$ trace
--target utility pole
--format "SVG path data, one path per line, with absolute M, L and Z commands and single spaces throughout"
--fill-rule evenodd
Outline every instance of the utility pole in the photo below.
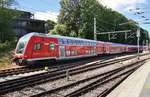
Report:
M 94 40 L 97 40 L 97 36 L 96 29 L 96 19 L 94 15 Z
M 140 27 L 138 23 L 137 35 L 137 39 L 138 51 L 138 56 L 137 56 L 139 60 L 139 48 L 140 50 L 139 46 L 140 36 Z

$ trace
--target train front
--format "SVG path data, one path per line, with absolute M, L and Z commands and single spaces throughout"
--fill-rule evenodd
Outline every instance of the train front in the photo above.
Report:
M 26 64 L 26 61 L 27 55 L 25 54 L 27 45 L 30 39 L 33 34 L 34 33 L 30 33 L 30 34 L 25 35 L 19 39 L 19 40 L 16 47 L 15 52 L 13 58 L 14 56 L 13 61 L 13 62 L 17 64 L 18 65 L 22 65 Z

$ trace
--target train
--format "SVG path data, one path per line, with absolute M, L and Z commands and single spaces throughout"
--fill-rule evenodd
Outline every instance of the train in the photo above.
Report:
M 63 60 L 74 59 L 79 58 L 96 56 L 106 54 L 108 55 L 113 54 L 125 53 L 132 52 L 137 52 L 137 46 L 135 45 L 129 45 L 116 43 L 99 41 L 85 39 L 69 37 L 56 35 L 45 34 L 33 32 L 28 34 L 27 34 L 20 38 L 17 44 L 14 54 L 13 58 L 13 62 L 14 62 L 18 65 L 34 64 L 42 62 L 54 62 L 58 60 L 60 61 Z M 140 49 L 141 53 L 143 51 L 143 47 L 141 46 L 140 45 Z

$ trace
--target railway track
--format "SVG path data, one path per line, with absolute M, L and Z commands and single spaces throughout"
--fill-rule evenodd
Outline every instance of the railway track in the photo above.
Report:
M 28 86 L 32 86 L 43 83 L 48 81 L 52 81 L 58 79 L 66 77 L 66 70 L 53 70 L 55 71 L 50 71 L 39 74 L 29 76 L 21 78 L 10 80 L 3 82 L 0 83 L 0 95 L 5 94 L 9 92 L 15 91 L 19 89 L 21 89 Z M 131 56 L 129 57 L 123 58 L 111 60 L 102 62 L 98 62 L 86 65 L 83 65 L 78 67 L 72 68 L 69 70 L 69 74 L 72 75 L 78 74 L 84 72 L 107 66 L 117 63 L 121 61 L 129 60 L 130 59 L 135 58 L 135 56 Z
M 25 67 L 14 68 L 10 69 L 0 70 L 0 77 L 6 77 L 8 76 L 21 74 L 37 71 L 44 70 L 44 66 L 41 66 L 37 67 L 39 66 L 35 67 L 37 66 L 33 67 L 29 67 L 23 66 Z M 81 60 L 80 62 L 75 62 L 67 63 L 63 64 L 65 63 L 56 63 L 55 67 L 54 65 L 51 66 L 50 64 L 49 69 L 59 69 L 70 68 L 84 64 L 85 64 L 89 62 L 99 60 L 97 57 L 95 58 L 86 59 L 86 61 Z M 109 56 L 102 57 L 100 58 L 102 62 L 103 61 L 108 60 L 113 58 L 117 55 L 113 55 L 111 56 L 107 57 Z M 120 56 L 124 56 L 122 55 L 118 55 L 118 57 Z M 145 55 L 144 53 L 143 55 Z M 59 68 L 60 67 L 62 68 Z
M 37 71 L 44 70 L 44 66 L 39 65 L 37 66 L 32 66 L 34 67 L 29 66 L 31 67 L 25 66 L 17 68 L 8 69 L 2 70 L 0 70 L 0 77 L 7 77 L 8 76 L 21 74 Z M 51 65 L 47 68 L 52 69 L 59 69 L 70 68 L 75 66 L 79 66 L 79 65 L 87 63 L 92 61 L 99 60 L 97 57 L 93 57 L 95 58 L 86 59 L 86 61 L 80 60 L 82 61 L 78 60 L 76 61 L 78 62 L 68 62 L 70 63 L 66 62 L 66 63 L 57 62 L 56 65 Z M 106 57 L 101 57 L 101 61 L 109 60 L 110 59 L 116 57 L 114 56 L 106 56 L 108 57 L 104 56 Z M 62 68 L 59 68 L 60 67 Z
M 101 91 L 98 92 L 100 92 L 98 96 L 97 94 L 97 97 L 104 97 L 113 89 L 126 78 L 132 73 L 145 62 L 141 61 L 141 62 L 137 64 L 138 63 L 133 63 L 138 65 L 136 65 L 130 64 L 126 66 L 121 67 L 113 70 L 109 71 L 99 74 L 96 75 L 85 79 L 80 80 L 76 82 L 66 85 L 53 89 L 49 90 L 50 91 L 45 91 L 41 93 L 30 96 L 30 97 L 34 97 L 53 96 L 54 93 L 56 97 L 76 97 L 80 96 L 97 87 L 101 86 L 101 87 L 107 84 L 108 83 L 110 83 L 116 79 L 119 78 L 118 82 L 110 87 L 108 88 L 106 88 Z M 76 90 L 66 94 L 65 95 L 64 91 L 70 91 L 66 89 L 69 89 L 73 87 L 83 83 L 92 79 L 96 79 L 96 80 L 78 89 L 76 89 Z M 61 94 L 59 93 L 61 90 L 63 94 Z M 121 78 L 120 78 L 120 77 L 123 77 Z M 51 94 L 53 95 L 50 95 Z

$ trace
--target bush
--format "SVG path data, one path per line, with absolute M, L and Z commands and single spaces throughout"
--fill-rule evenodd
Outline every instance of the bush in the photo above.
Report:
M 0 53 L 3 52 L 10 50 L 14 48 L 15 48 L 16 41 L 15 43 L 14 41 L 10 42 L 6 41 L 5 43 L 0 43 Z

